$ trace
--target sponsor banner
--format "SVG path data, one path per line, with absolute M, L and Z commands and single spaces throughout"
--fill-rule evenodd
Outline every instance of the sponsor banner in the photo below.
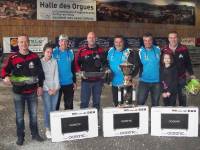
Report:
M 71 20 L 90 21 L 96 21 L 96 0 L 37 0 L 37 19 L 40 20 Z
M 195 37 L 189 37 L 185 38 L 181 38 L 181 44 L 189 46 L 195 46 L 196 45 L 196 41 Z
M 30 42 L 29 45 L 29 49 L 34 52 L 42 52 L 43 50 L 44 45 L 48 42 L 48 38 L 46 37 L 29 37 Z M 17 52 L 19 50 L 17 42 L 17 37 L 3 37 L 3 53 L 8 53 Z

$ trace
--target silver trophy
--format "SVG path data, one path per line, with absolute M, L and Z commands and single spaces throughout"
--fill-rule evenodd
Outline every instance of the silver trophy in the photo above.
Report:
M 127 61 L 123 62 L 125 63 L 120 64 L 120 67 L 123 73 L 124 77 L 124 86 L 131 86 L 132 84 L 132 79 L 131 75 L 133 71 L 133 64 L 132 64 Z
M 136 91 L 134 87 L 133 89 L 133 85 L 132 76 L 131 76 L 134 70 L 135 66 L 127 61 L 123 62 L 125 63 L 120 64 L 120 67 L 123 73 L 124 77 L 124 81 L 122 86 L 118 87 L 118 101 L 120 106 L 125 107 L 132 107 L 133 104 L 134 103 L 132 102 L 136 100 L 135 96 L 136 98 Z M 121 104 L 121 102 L 123 99 L 123 104 Z

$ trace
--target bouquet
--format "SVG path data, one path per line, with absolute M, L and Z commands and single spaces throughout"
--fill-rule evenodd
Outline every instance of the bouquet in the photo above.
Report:
M 191 79 L 191 81 L 190 79 L 188 83 L 187 81 L 187 85 L 185 87 L 186 92 L 189 94 L 195 95 L 199 94 L 200 90 L 200 81 L 197 79 Z

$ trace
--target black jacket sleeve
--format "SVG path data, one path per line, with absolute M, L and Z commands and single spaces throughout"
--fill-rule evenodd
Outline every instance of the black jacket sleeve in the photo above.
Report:
M 3 79 L 7 76 L 9 76 L 11 72 L 13 67 L 12 68 L 11 57 L 10 55 L 9 58 L 6 58 L 3 63 L 3 66 L 1 72 L 1 76 Z
M 163 72 L 163 68 L 164 67 L 160 66 L 160 81 L 161 93 L 165 92 L 164 89 L 164 83 L 163 82 L 164 80 L 163 75 L 164 77 Z
M 194 74 L 191 62 L 190 56 L 188 50 L 185 52 L 185 58 L 186 56 L 185 61 L 185 63 L 184 61 L 186 68 L 186 69 L 190 75 L 193 75 Z
M 105 70 L 109 67 L 107 58 L 108 52 L 106 51 L 107 52 L 103 52 L 101 57 L 102 69 Z
M 173 93 L 177 91 L 177 82 L 178 76 L 177 69 L 174 65 L 171 69 L 170 75 L 171 73 L 171 80 L 169 80 L 169 84 L 168 91 L 171 93 Z
M 128 58 L 128 62 L 132 64 L 133 64 L 133 68 L 132 77 L 134 77 L 138 74 L 139 70 L 139 56 L 138 51 L 134 50 L 133 49 L 130 53 L 129 57 Z
M 38 83 L 39 87 L 43 87 L 43 83 L 45 79 L 44 71 L 43 70 L 41 62 L 39 58 L 38 56 L 37 63 L 37 68 L 38 66 L 37 71 L 39 82 Z

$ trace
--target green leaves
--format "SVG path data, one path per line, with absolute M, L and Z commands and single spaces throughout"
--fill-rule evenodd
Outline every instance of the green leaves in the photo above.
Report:
M 187 84 L 185 87 L 187 93 L 188 92 L 190 94 L 197 95 L 200 91 L 200 83 L 198 79 L 191 79 Z

